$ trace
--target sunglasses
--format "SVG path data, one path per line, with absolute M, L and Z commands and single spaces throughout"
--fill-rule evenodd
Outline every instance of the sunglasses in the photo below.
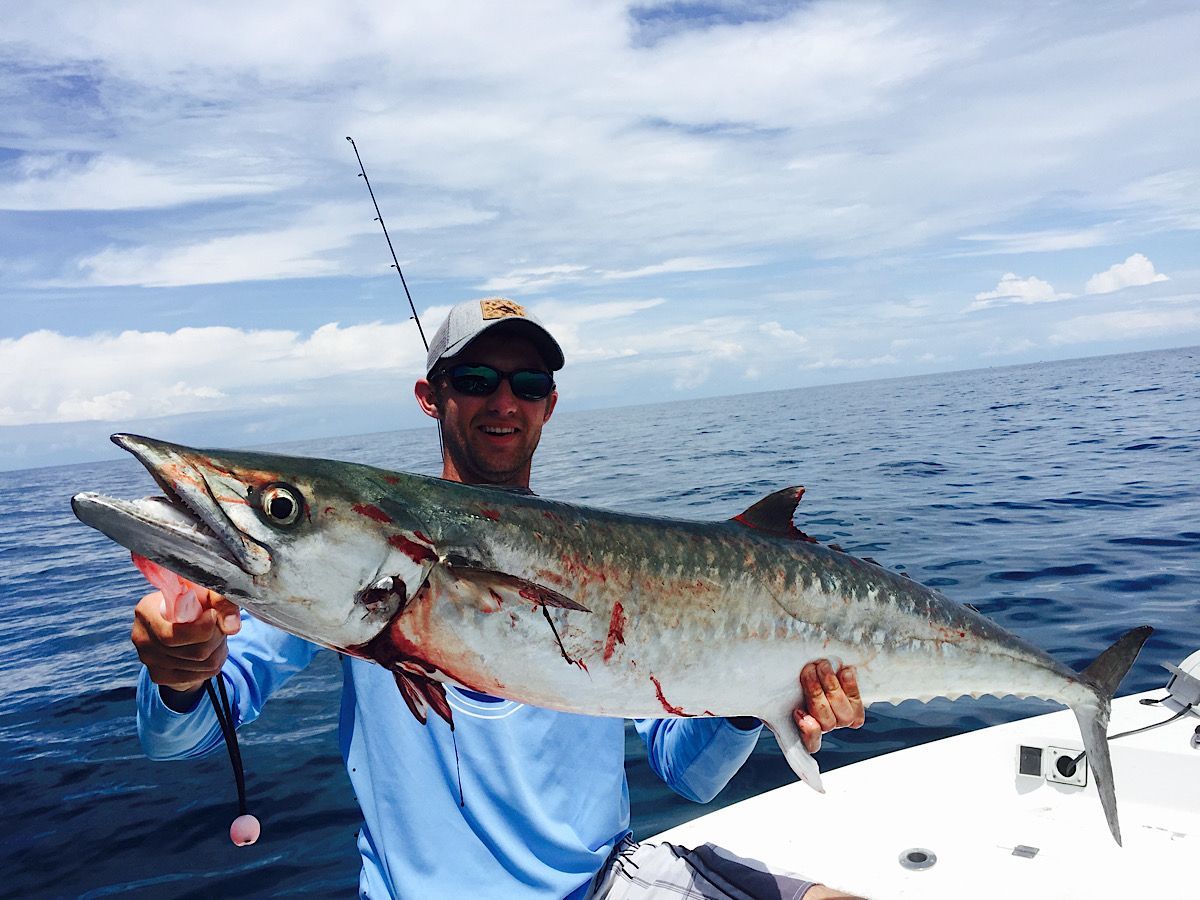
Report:
M 501 380 L 507 380 L 514 395 L 525 400 L 540 400 L 546 398 L 555 388 L 552 374 L 538 369 L 520 369 L 510 372 L 503 372 L 487 365 L 458 364 L 443 370 L 454 390 L 459 393 L 478 397 L 489 396 L 497 390 Z

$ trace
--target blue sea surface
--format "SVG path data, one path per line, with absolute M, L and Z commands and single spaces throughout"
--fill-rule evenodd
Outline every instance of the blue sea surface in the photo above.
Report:
M 1200 642 L 1200 347 L 601 411 L 561 413 L 546 429 L 532 486 L 545 497 L 654 515 L 707 519 L 730 518 L 767 493 L 795 483 L 808 487 L 796 521 L 807 533 L 898 570 L 965 602 L 1072 666 L 1082 667 L 1128 627 L 1148 622 L 1157 629 L 1122 688 L 1124 694 L 1164 684 L 1163 662 L 1178 662 Z M 262 718 L 241 732 L 251 809 L 264 821 L 263 839 L 252 848 L 233 848 L 226 836 L 236 797 L 228 759 L 222 753 L 193 762 L 155 763 L 143 758 L 135 734 L 133 696 L 138 663 L 128 638 L 133 604 L 148 589 L 123 550 L 73 519 L 68 498 L 83 489 L 132 498 L 158 492 L 146 472 L 130 460 L 0 473 L 0 786 L 0 896 L 161 897 L 349 895 L 357 888 L 357 810 L 335 739 L 341 676 L 334 654 L 325 653 L 272 700 Z M 987 699 L 873 706 L 864 729 L 828 737 L 818 759 L 825 768 L 1051 708 L 1037 701 Z M 640 837 L 794 779 L 772 738 L 764 735 L 755 754 L 714 805 L 696 806 L 668 791 L 648 769 L 635 736 L 627 753 L 634 827 Z M 441 469 L 433 429 L 313 441 L 274 449 L 427 473 Z M 821 827 L 799 810 L 788 828 Z

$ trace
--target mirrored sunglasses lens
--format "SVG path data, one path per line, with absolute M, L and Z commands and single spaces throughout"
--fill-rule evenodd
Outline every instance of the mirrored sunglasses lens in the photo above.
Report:
M 500 378 L 499 372 L 491 367 L 459 365 L 449 370 L 449 376 L 451 383 L 455 390 L 461 393 L 474 396 L 486 396 L 495 391 L 499 384 Z
M 553 389 L 553 381 L 551 376 L 545 372 L 533 370 L 523 370 L 511 374 L 510 383 L 514 394 L 524 399 L 536 400 L 545 399 Z

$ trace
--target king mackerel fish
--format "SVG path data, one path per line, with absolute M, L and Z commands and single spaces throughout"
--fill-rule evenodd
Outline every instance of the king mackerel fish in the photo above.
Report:
M 1046 697 L 1074 710 L 1110 830 L 1121 842 L 1106 736 L 1110 699 L 1152 629 L 1130 630 L 1080 674 L 978 614 L 903 576 L 808 539 L 791 522 L 802 488 L 779 490 L 728 522 L 698 522 L 646 517 L 577 506 L 503 489 L 472 486 L 350 463 L 244 452 L 198 450 L 127 434 L 112 438 L 143 463 L 167 495 L 130 502 L 82 492 L 71 504 L 78 518 L 128 548 L 239 603 L 256 617 L 308 640 L 389 667 L 413 714 L 424 723 L 429 709 L 453 725 L 443 687 L 447 683 L 547 708 L 613 717 L 754 716 L 766 722 L 798 777 L 820 791 L 819 768 L 802 743 L 791 712 L 804 701 L 797 673 L 810 660 L 828 658 L 855 665 L 864 703 L 987 694 Z

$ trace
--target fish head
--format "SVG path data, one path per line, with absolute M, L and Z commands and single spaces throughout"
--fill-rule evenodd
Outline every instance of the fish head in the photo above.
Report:
M 261 619 L 324 646 L 344 650 L 366 644 L 384 628 L 426 580 L 438 557 L 411 507 L 388 503 L 394 481 L 401 476 L 354 464 L 247 452 L 198 450 L 158 440 L 122 434 L 112 440 L 139 459 L 162 489 L 165 496 L 126 501 L 86 492 L 73 497 L 72 506 L 78 518 L 133 551 L 190 580 L 228 597 Z

